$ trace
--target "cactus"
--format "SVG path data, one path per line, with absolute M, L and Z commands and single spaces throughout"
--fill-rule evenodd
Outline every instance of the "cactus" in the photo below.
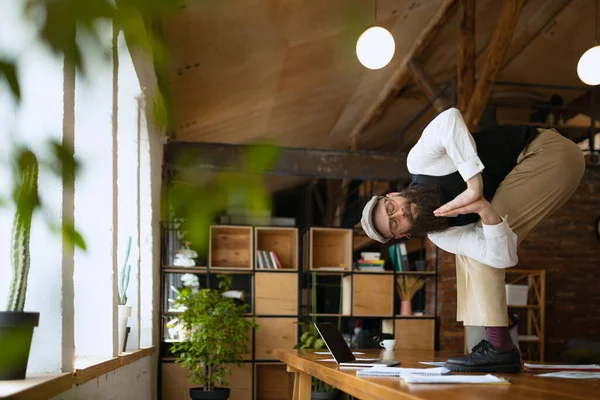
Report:
M 19 176 L 20 180 L 15 192 L 16 209 L 11 238 L 11 252 L 10 256 L 13 273 L 13 277 L 10 287 L 7 310 L 11 311 L 22 312 L 24 308 L 30 264 L 30 253 L 29 248 L 32 217 L 35 209 L 40 203 L 38 195 L 38 179 L 39 167 L 35 154 L 30 151 L 23 151 L 18 158 Z
M 127 263 L 129 258 L 131 246 L 132 237 L 131 239 L 131 235 L 128 239 L 125 261 L 122 269 L 119 287 L 119 305 L 125 305 L 127 302 L 127 298 L 126 294 L 129 282 L 131 265 Z

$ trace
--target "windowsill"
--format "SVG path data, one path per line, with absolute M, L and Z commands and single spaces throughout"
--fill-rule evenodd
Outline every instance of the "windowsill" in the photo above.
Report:
M 102 375 L 155 353 L 156 347 L 150 347 L 124 353 L 117 357 L 106 360 L 78 360 L 74 373 L 35 374 L 29 375 L 23 380 L 5 381 L 0 381 L 0 399 L 8 398 L 15 399 L 50 398 L 71 389 L 73 384 L 81 384 Z

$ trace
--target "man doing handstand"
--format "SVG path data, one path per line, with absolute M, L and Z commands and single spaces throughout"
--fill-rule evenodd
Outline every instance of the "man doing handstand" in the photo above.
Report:
M 430 122 L 407 157 L 407 167 L 412 176 L 411 184 L 401 191 L 373 197 L 364 207 L 361 221 L 363 229 L 369 237 L 383 243 L 408 236 L 427 236 L 436 246 L 455 255 L 457 284 L 457 320 L 468 326 L 485 326 L 487 339 L 474 346 L 470 354 L 450 358 L 445 366 L 454 371 L 515 372 L 521 369 L 520 354 L 509 335 L 505 285 L 505 269 L 517 265 L 517 247 L 546 217 L 552 214 L 571 197 L 581 181 L 585 168 L 584 156 L 577 145 L 554 130 L 524 126 L 497 128 L 471 135 L 458 109 L 449 108 Z

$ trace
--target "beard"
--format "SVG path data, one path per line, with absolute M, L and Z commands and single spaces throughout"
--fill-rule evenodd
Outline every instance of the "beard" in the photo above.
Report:
M 416 217 L 410 212 L 406 215 L 412 227 L 409 233 L 413 236 L 424 237 L 429 233 L 437 232 L 446 229 L 449 225 L 448 217 L 436 217 L 432 212 L 446 203 L 441 188 L 436 185 L 426 184 L 428 185 L 412 185 L 402 190 L 398 195 L 407 199 L 409 204 L 407 205 L 408 211 L 413 203 L 417 210 Z

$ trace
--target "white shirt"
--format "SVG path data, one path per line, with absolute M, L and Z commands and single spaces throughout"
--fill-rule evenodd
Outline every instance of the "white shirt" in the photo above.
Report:
M 407 163 L 408 169 L 411 174 L 421 174 L 435 176 L 441 176 L 451 174 L 458 171 L 465 182 L 485 168 L 478 156 L 474 140 L 467 128 L 460 111 L 455 108 L 451 108 L 439 114 L 425 129 L 420 139 L 408 154 Z M 517 236 L 510 227 L 505 215 L 500 224 L 478 226 L 474 223 L 462 226 L 448 228 L 443 231 L 428 234 L 429 239 L 440 248 L 454 254 L 463 255 L 495 268 L 507 268 L 516 265 L 518 261 L 517 252 Z

